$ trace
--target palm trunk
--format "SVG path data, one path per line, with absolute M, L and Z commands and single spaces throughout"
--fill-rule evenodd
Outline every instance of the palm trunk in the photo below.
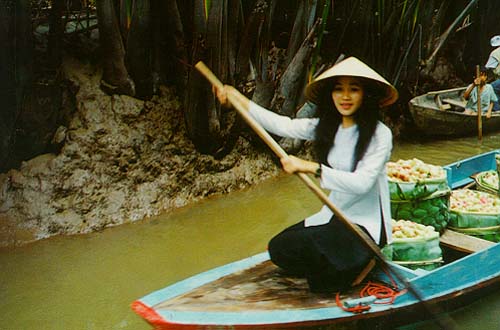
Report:
M 33 82 L 33 43 L 31 27 L 30 0 L 7 0 L 0 2 L 0 44 L 4 45 L 0 49 L 0 97 L 2 104 L 0 115 L 0 172 L 18 165 L 20 159 L 14 149 L 16 138 L 16 129 L 20 115 L 29 96 Z
M 280 80 L 280 84 L 271 104 L 272 109 L 281 114 L 293 117 L 295 113 L 298 100 L 297 95 L 300 95 L 305 83 L 305 79 L 308 67 L 307 65 L 309 62 L 314 46 L 314 38 L 318 24 L 315 24 L 288 66 Z
M 257 38 L 260 30 L 262 30 L 268 8 L 267 2 L 262 0 L 258 2 L 248 18 L 245 26 L 236 58 L 235 79 L 243 81 L 246 80 L 250 70 L 250 66 L 249 64 L 253 48 L 257 42 Z
M 48 55 L 49 61 L 50 71 L 55 72 L 59 69 L 62 61 L 62 44 L 64 31 L 62 21 L 62 14 L 64 6 L 63 0 L 53 0 L 52 5 L 50 16 L 50 24 L 48 46 Z
M 186 86 L 188 56 L 187 54 L 184 29 L 177 1 L 151 0 L 153 35 L 153 48 L 152 63 L 154 89 L 157 90 L 160 82 L 174 85 L 177 89 L 178 95 L 183 98 Z
M 256 86 L 252 99 L 255 102 L 267 108 L 270 107 L 276 88 L 276 83 L 274 78 L 277 74 L 277 66 L 271 66 L 269 59 L 269 55 L 271 44 L 271 26 L 277 2 L 276 0 L 262 0 L 257 3 L 256 8 L 254 12 L 258 10 L 258 14 L 257 18 L 262 21 L 257 30 L 252 34 L 255 39 L 256 37 L 255 43 L 258 50 L 258 55 L 253 59 L 257 72 L 255 76 Z
M 97 8 L 98 20 L 100 36 L 100 43 L 102 58 L 103 74 L 101 84 L 101 88 L 109 94 L 118 94 L 135 95 L 135 87 L 133 82 L 128 76 L 128 72 L 125 65 L 125 52 L 123 43 L 113 2 L 112 0 L 100 0 L 96 2 Z
M 306 8 L 308 0 L 300 0 L 297 8 L 296 15 L 290 37 L 287 49 L 286 66 L 290 63 L 301 45 L 306 35 L 307 31 L 307 24 L 308 14 Z
M 234 41 L 240 40 L 239 33 L 240 1 L 212 0 L 207 17 L 202 1 L 195 2 L 192 60 L 192 64 L 203 60 L 223 82 L 233 84 L 235 71 L 237 48 L 239 44 Z M 220 105 L 216 102 L 210 86 L 196 71 L 192 69 L 189 76 L 185 100 L 185 116 L 188 132 L 196 147 L 200 152 L 212 154 L 216 157 L 221 157 L 231 150 L 239 134 L 239 119 L 234 112 L 226 109 L 221 109 Z
M 134 1 L 132 19 L 127 41 L 126 62 L 128 70 L 136 86 L 136 96 L 142 98 L 148 99 L 152 97 L 153 91 L 151 56 L 152 43 L 151 34 L 151 9 L 149 0 L 142 0 L 140 1 Z

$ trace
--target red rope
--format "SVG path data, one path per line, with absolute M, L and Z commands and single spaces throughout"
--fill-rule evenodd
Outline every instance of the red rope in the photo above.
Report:
M 356 313 L 361 313 L 367 311 L 372 307 L 368 305 L 360 305 L 348 308 L 343 305 L 340 299 L 340 295 L 338 292 L 336 295 L 336 303 L 338 307 L 347 312 Z
M 360 297 L 370 296 L 375 296 L 379 300 L 383 300 L 374 302 L 376 304 L 393 304 L 394 300 L 399 296 L 407 292 L 406 289 L 400 291 L 396 290 L 384 285 L 370 281 L 366 285 L 360 292 Z
M 359 296 L 361 298 L 369 296 L 373 296 L 378 300 L 373 303 L 376 304 L 393 304 L 394 300 L 399 296 L 404 294 L 408 291 L 405 289 L 398 291 L 397 286 L 391 276 L 389 275 L 390 280 L 391 278 L 392 285 L 397 289 L 392 289 L 392 288 L 382 284 L 369 281 L 363 288 L 360 292 Z M 355 313 L 361 313 L 367 311 L 371 308 L 369 305 L 359 305 L 352 307 L 345 307 L 343 303 L 341 302 L 339 293 L 337 293 L 336 298 L 336 303 L 338 307 L 345 311 Z

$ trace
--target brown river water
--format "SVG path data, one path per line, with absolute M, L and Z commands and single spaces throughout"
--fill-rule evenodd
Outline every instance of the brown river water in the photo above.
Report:
M 315 196 L 294 176 L 282 175 L 245 190 L 209 199 L 157 217 L 87 235 L 51 238 L 21 247 L 0 249 L 0 329 L 11 330 L 37 329 L 64 330 L 147 330 L 153 329 L 129 308 L 135 299 L 202 271 L 264 251 L 268 239 L 285 227 L 299 221 L 319 208 L 320 204 Z M 500 134 L 484 136 L 481 144 L 475 137 L 436 141 L 400 142 L 395 145 L 392 159 L 419 158 L 426 162 L 441 165 L 494 149 L 500 148 Z M 461 329 L 500 329 L 500 296 L 498 292 L 484 297 L 477 302 L 450 315 Z M 409 326 L 403 329 L 435 329 L 432 323 Z

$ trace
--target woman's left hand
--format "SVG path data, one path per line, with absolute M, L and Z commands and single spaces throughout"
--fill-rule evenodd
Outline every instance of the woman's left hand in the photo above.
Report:
M 283 167 L 284 171 L 290 174 L 298 172 L 309 173 L 316 173 L 316 169 L 318 168 L 319 164 L 315 162 L 307 161 L 289 154 L 288 156 L 281 158 L 280 160 Z

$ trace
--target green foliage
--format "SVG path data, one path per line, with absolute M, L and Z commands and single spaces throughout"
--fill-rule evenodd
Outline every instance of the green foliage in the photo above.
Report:
M 208 21 L 209 14 L 211 7 L 211 2 L 213 1 L 209 0 L 204 0 L 204 8 L 205 16 L 205 20 Z
M 404 0 L 378 0 L 371 1 L 335 2 L 332 9 L 333 17 L 328 25 L 328 41 L 322 45 L 325 49 L 333 47 L 332 60 L 342 54 L 357 56 L 369 63 L 378 71 L 391 82 L 399 81 L 418 80 L 422 59 L 428 58 L 436 48 L 436 41 L 449 26 L 450 22 L 464 10 L 468 1 L 453 2 L 449 0 L 440 1 Z
M 433 226 L 438 232 L 444 230 L 447 226 L 450 218 L 449 209 L 449 191 L 445 191 L 439 192 L 439 191 L 427 198 L 404 201 L 397 201 L 391 200 L 391 214 L 394 219 L 400 219 L 409 220 L 420 224 Z
M 321 15 L 321 26 L 320 26 L 317 38 L 317 45 L 311 61 L 311 68 L 309 72 L 309 76 L 308 81 L 312 81 L 315 74 L 317 62 L 319 57 L 319 53 L 321 49 L 322 45 L 323 36 L 325 32 L 326 27 L 328 18 L 330 11 L 330 6 L 331 2 L 327 0 L 328 1 L 325 1 Z
M 126 24 L 127 28 L 129 28 L 132 20 L 133 8 L 133 0 L 121 0 L 121 7 L 124 12 L 126 20 Z

